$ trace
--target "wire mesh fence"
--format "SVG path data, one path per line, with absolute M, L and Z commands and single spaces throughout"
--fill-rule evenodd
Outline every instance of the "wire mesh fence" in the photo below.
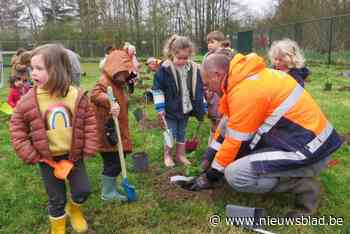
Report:
M 305 56 L 309 63 L 313 62 L 318 63 L 350 65 L 350 14 L 324 18 L 284 25 L 280 25 L 271 27 L 259 28 L 243 32 L 237 32 L 228 36 L 231 38 L 232 44 L 238 51 L 247 52 L 253 51 L 261 55 L 266 56 L 269 49 L 273 41 L 285 38 L 296 40 L 304 52 Z M 49 43 L 59 43 L 76 52 L 83 58 L 98 58 L 104 56 L 104 48 L 109 45 L 102 41 L 94 40 L 66 40 L 44 41 L 30 41 L 19 40 L 15 41 L 0 41 L 0 51 L 15 51 L 19 48 L 31 49 L 38 45 Z M 161 52 L 162 48 L 153 48 L 157 45 L 159 46 L 163 44 L 163 41 L 155 43 L 154 38 L 147 41 L 147 39 L 141 41 L 137 52 L 139 56 L 154 56 L 155 51 Z M 206 48 L 197 47 L 197 52 L 204 52 Z M 5 66 L 9 62 L 8 58 L 5 55 L 4 62 Z
M 245 38 L 240 37 L 247 37 L 247 32 L 252 32 L 252 41 L 250 50 L 262 55 L 267 56 L 267 53 L 273 41 L 288 38 L 295 40 L 303 50 L 306 58 L 310 62 L 330 64 L 335 64 L 350 65 L 350 14 L 324 18 L 285 25 L 276 26 L 268 28 L 259 28 L 252 30 L 243 32 L 238 32 L 233 35 L 233 44 L 239 52 L 246 50 L 237 42 L 247 40 L 249 39 Z
M 87 61 L 97 60 L 99 58 L 104 57 L 104 49 L 108 46 L 114 44 L 107 44 L 101 41 L 95 40 L 64 40 L 42 41 L 36 41 L 38 42 L 30 41 L 21 41 L 0 41 L 0 51 L 15 51 L 19 48 L 31 49 L 36 47 L 36 46 L 45 44 L 50 43 L 58 43 L 74 51 Z M 152 56 L 153 47 L 152 41 L 142 40 L 140 48 L 137 48 L 137 54 L 143 56 Z M 5 65 L 9 65 L 9 60 L 6 55 L 4 61 Z

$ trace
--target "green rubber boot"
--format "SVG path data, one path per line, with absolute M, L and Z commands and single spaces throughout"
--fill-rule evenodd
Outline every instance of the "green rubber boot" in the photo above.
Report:
M 114 201 L 112 200 L 120 201 L 124 202 L 127 201 L 127 197 L 116 191 L 116 177 L 111 177 L 103 175 L 102 176 L 102 190 L 101 199 L 105 201 Z

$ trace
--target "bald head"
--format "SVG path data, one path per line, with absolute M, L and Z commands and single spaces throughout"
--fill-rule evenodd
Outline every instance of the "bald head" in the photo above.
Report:
M 218 72 L 227 74 L 229 69 L 229 66 L 231 59 L 232 58 L 226 55 L 217 53 L 212 53 L 214 54 L 210 54 L 205 60 L 203 64 L 203 73 L 213 73 Z
M 211 54 L 207 57 L 203 63 L 202 70 L 201 68 L 201 73 L 204 83 L 205 86 L 210 90 L 220 95 L 222 94 L 221 89 L 221 83 L 227 76 L 229 69 L 230 62 L 232 58 L 232 57 L 227 55 L 227 54 L 218 53 L 214 52 L 216 53 Z

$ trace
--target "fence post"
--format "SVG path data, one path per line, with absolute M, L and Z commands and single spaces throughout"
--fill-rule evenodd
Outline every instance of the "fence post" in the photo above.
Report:
M 331 55 L 332 49 L 333 33 L 333 24 L 334 20 L 332 17 L 330 20 L 329 37 L 329 41 L 328 56 L 328 65 L 332 64 L 331 63 Z
M 268 44 L 269 48 L 271 48 L 272 42 L 272 27 L 271 29 L 270 27 L 269 31 L 268 35 L 269 33 L 269 38 L 268 42 L 269 46 Z

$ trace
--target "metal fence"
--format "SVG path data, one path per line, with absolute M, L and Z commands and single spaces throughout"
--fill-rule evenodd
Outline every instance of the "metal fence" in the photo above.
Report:
M 0 41 L 0 51 L 15 51 L 19 48 L 32 49 L 39 45 L 50 43 L 58 43 L 78 53 L 81 57 L 86 58 L 97 58 L 104 57 L 104 48 L 109 45 L 103 42 L 95 40 L 56 40 L 54 41 L 42 41 L 38 42 L 28 41 Z M 143 41 L 141 42 L 142 46 L 139 48 L 137 48 L 137 52 L 139 55 L 150 56 L 152 55 L 152 42 Z M 4 60 L 5 65 L 9 65 L 9 60 L 7 55 Z
M 330 64 L 341 64 L 350 65 L 350 14 L 322 18 L 284 25 L 280 25 L 267 28 L 258 28 L 241 32 L 237 32 L 231 35 L 232 45 L 239 51 L 246 53 L 252 51 L 256 52 L 261 55 L 265 56 L 273 41 L 285 38 L 289 38 L 297 41 L 300 46 L 303 50 L 308 63 L 312 62 Z M 34 41 L 0 41 L 0 51 L 14 51 L 21 47 L 31 49 L 38 45 L 49 43 L 61 43 L 66 47 L 75 51 L 83 58 L 95 58 L 104 56 L 104 49 L 108 44 L 101 41 L 89 40 L 73 40 L 43 41 L 35 42 Z M 154 44 L 154 39 L 146 39 L 141 42 L 141 47 L 136 49 L 139 56 L 153 56 L 155 51 L 161 51 L 161 48 L 154 48 L 155 45 L 162 45 L 162 42 Z M 206 51 L 206 48 L 197 48 L 199 52 Z M 5 65 L 7 64 L 8 58 L 5 58 Z
M 270 27 L 271 28 L 258 28 L 242 32 L 238 32 L 233 35 L 232 40 L 233 45 L 239 51 L 247 52 L 248 49 L 264 56 L 266 56 L 269 49 L 273 41 L 288 38 L 295 40 L 303 50 L 306 58 L 308 62 L 331 64 L 335 64 L 350 65 L 350 14 L 324 18 L 290 24 Z M 251 44 L 247 47 L 246 43 L 241 43 L 246 41 L 251 39 Z

